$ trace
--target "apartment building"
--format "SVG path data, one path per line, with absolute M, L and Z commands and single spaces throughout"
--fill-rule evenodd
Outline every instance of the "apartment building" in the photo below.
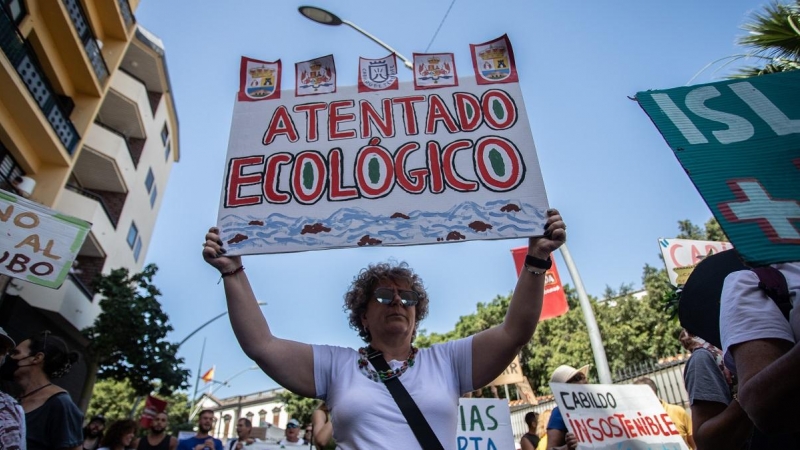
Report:
M 91 283 L 94 276 L 123 266 L 135 273 L 142 268 L 172 166 L 179 160 L 178 123 L 162 42 L 136 22 L 135 13 L 139 0 L 0 0 L 0 189 L 12 190 L 11 181 L 22 177 L 30 188 L 29 199 L 93 223 L 68 280 L 57 290 L 7 278 L 0 300 L 0 325 L 18 340 L 45 328 L 65 338 L 72 347 L 84 353 L 87 343 L 79 331 L 92 324 L 100 311 Z M 60 383 L 78 402 L 88 376 L 84 357 Z

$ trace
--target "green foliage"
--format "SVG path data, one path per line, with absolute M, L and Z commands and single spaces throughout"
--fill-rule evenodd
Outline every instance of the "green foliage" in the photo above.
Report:
M 111 422 L 128 417 L 137 398 L 136 392 L 128 381 L 117 381 L 109 379 L 99 381 L 95 384 L 93 395 L 86 413 L 86 417 L 91 417 L 98 414 L 102 414 Z M 169 396 L 159 398 L 168 402 L 166 411 L 169 417 L 168 432 L 176 434 L 188 420 L 190 412 L 187 395 L 182 392 L 176 392 Z M 142 398 L 132 416 L 136 421 L 140 417 L 146 401 Z
M 183 359 L 176 356 L 178 345 L 167 341 L 165 336 L 173 329 L 157 298 L 161 293 L 151 282 L 158 268 L 150 263 L 142 272 L 130 275 L 126 268 L 114 269 L 110 274 L 99 276 L 94 283 L 95 291 L 102 296 L 99 305 L 103 310 L 93 325 L 82 332 L 90 341 L 90 357 L 99 365 L 98 378 L 129 382 L 136 395 L 144 396 L 156 389 L 162 395 L 168 395 L 174 390 L 188 387 L 189 371 L 182 367 Z
M 753 12 L 750 16 L 749 21 L 742 28 L 748 33 L 738 39 L 738 43 L 749 50 L 747 57 L 756 57 L 764 61 L 764 66 L 752 66 L 741 69 L 733 78 L 748 77 L 800 69 L 800 0 L 795 0 L 794 4 L 784 4 L 774 1 L 764 6 L 762 10 Z
M 289 416 L 298 420 L 301 424 L 302 427 L 311 422 L 311 418 L 313 411 L 319 406 L 320 401 L 316 399 L 304 397 L 293 393 L 285 389 L 282 393 L 278 394 L 278 398 L 286 405 L 286 409 Z
M 665 269 L 645 265 L 642 271 L 642 281 L 646 294 L 637 299 L 630 284 L 624 284 L 617 289 L 606 288 L 602 302 L 589 295 L 589 301 L 598 324 L 612 374 L 631 365 L 682 352 L 677 338 L 681 327 L 670 310 L 665 308 L 666 299 L 674 295 L 674 289 L 670 283 Z M 523 371 L 539 394 L 549 393 L 548 381 L 552 373 L 559 365 L 568 364 L 577 367 L 587 364 L 594 364 L 594 358 L 581 306 L 576 291 L 567 284 L 564 289 L 570 309 L 566 314 L 539 323 L 531 342 L 522 349 L 521 356 Z M 420 331 L 414 344 L 424 347 L 477 333 L 502 322 L 511 299 L 510 295 L 498 296 L 489 303 L 478 303 L 476 313 L 460 317 L 454 329 L 444 334 Z M 679 239 L 725 240 L 724 235 L 713 217 L 701 228 L 688 220 L 678 221 Z

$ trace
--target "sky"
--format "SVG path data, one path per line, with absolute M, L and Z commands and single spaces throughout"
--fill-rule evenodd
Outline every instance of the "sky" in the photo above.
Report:
M 453 52 L 460 77 L 472 72 L 468 46 L 508 34 L 514 50 L 525 104 L 550 205 L 559 209 L 569 227 L 568 246 L 589 295 L 601 297 L 606 288 L 629 284 L 640 289 L 643 265 L 661 266 L 657 238 L 676 236 L 679 219 L 704 224 L 712 215 L 649 118 L 630 97 L 640 91 L 719 81 L 733 69 L 717 64 L 696 76 L 707 64 L 744 51 L 735 43 L 750 12 L 763 6 L 761 1 L 731 0 L 723 2 L 622 0 L 613 2 L 422 0 L 395 2 L 312 0 L 308 2 L 142 0 L 136 12 L 138 22 L 163 40 L 179 122 L 180 160 L 173 168 L 146 258 L 160 269 L 154 281 L 162 293 L 161 302 L 175 330 L 168 337 L 177 343 L 227 307 L 218 273 L 201 259 L 205 231 L 216 221 L 241 55 L 268 61 L 283 60 L 283 89 L 293 89 L 293 63 L 333 53 L 340 85 L 355 84 L 359 57 L 380 58 L 388 52 L 350 28 L 319 25 L 301 16 L 296 9 L 304 3 L 325 8 L 367 30 L 410 59 L 414 52 Z M 460 316 L 474 313 L 477 304 L 511 292 L 517 279 L 510 250 L 527 244 L 523 239 L 403 247 L 342 249 L 244 257 L 247 274 L 275 336 L 304 342 L 357 347 L 363 345 L 342 311 L 343 295 L 356 273 L 371 263 L 390 260 L 405 261 L 422 277 L 431 298 L 429 315 L 420 328 L 441 334 L 453 329 Z M 215 386 L 214 395 L 225 398 L 279 387 L 243 354 L 225 316 L 199 331 L 178 350 L 194 376 L 216 365 L 216 380 L 230 380 L 228 387 L 200 384 L 199 391 Z M 563 281 L 574 286 L 559 254 L 555 256 Z M 411 72 L 400 67 L 400 81 L 411 81 Z

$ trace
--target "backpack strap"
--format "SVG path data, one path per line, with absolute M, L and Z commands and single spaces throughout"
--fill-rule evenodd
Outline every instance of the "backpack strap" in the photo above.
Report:
M 759 280 L 758 287 L 769 297 L 774 301 L 788 322 L 789 316 L 792 306 L 788 285 L 785 276 L 779 270 L 771 266 L 766 266 L 750 269 L 758 276 Z

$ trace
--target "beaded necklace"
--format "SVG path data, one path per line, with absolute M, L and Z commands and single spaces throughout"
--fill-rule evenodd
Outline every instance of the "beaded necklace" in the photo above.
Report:
M 415 359 L 418 349 L 412 346 L 409 354 L 407 358 L 399 368 L 393 370 L 391 369 L 384 371 L 377 371 L 371 368 L 368 361 L 368 354 L 367 347 L 359 348 L 358 353 L 359 353 L 358 366 L 367 377 L 376 382 L 381 382 L 398 377 L 404 373 L 409 367 L 414 367 Z

